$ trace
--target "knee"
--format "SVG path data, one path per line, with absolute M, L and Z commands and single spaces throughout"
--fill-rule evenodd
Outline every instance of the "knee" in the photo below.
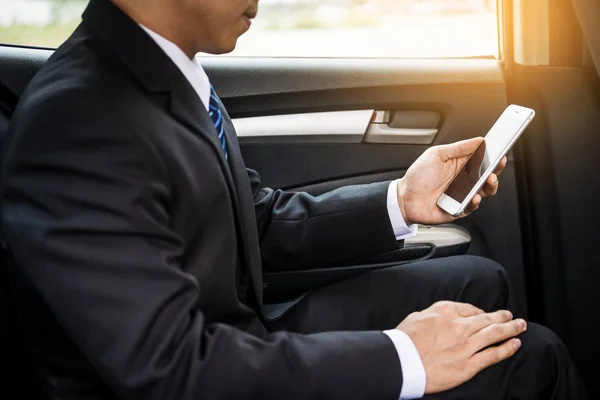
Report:
M 520 336 L 523 351 L 527 353 L 540 355 L 553 358 L 567 352 L 563 343 L 559 337 L 551 330 L 543 326 L 530 322 L 528 324 L 527 331 Z
M 506 292 L 508 289 L 508 278 L 506 270 L 502 265 L 492 260 L 483 257 L 475 256 L 469 256 L 470 263 L 474 269 L 474 279 L 482 284 L 485 288 L 495 292 Z
M 506 271 L 503 266 L 494 261 L 486 258 L 475 256 L 465 256 L 460 258 L 460 267 L 467 270 L 463 276 L 467 276 L 468 280 L 464 286 L 465 290 L 469 292 L 464 294 L 468 298 L 473 299 L 474 297 L 478 299 L 478 306 L 486 311 L 490 311 L 508 306 L 509 290 L 509 285 Z
M 535 365 L 539 368 L 538 375 L 538 381 L 546 380 L 553 383 L 557 371 L 569 362 L 570 358 L 568 351 L 559 337 L 549 329 L 543 326 L 532 323 L 528 323 L 527 331 L 519 337 L 522 341 L 522 345 L 520 351 L 522 360 L 530 360 L 531 365 Z

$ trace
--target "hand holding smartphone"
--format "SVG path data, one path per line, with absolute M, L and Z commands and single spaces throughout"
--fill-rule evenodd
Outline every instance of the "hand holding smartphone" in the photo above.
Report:
M 501 161 L 528 126 L 535 116 L 535 110 L 516 105 L 509 105 L 485 137 L 485 139 L 472 155 L 438 200 L 437 205 L 451 215 L 457 217 L 462 214 L 482 187 Z

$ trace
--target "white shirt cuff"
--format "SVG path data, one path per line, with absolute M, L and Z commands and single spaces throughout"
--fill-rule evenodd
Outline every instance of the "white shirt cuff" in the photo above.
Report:
M 383 331 L 387 335 L 393 343 L 397 351 L 401 366 L 403 382 L 399 399 L 404 400 L 419 399 L 423 397 L 425 393 L 426 383 L 426 373 L 420 356 L 413 342 L 405 332 L 396 329 Z
M 397 192 L 398 180 L 396 180 L 391 182 L 388 188 L 387 199 L 387 209 L 390 220 L 395 236 L 398 241 L 416 236 L 418 228 L 418 224 L 413 224 L 407 225 L 400 209 Z

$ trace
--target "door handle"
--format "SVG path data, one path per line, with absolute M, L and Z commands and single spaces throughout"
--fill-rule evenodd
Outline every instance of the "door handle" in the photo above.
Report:
M 455 224 L 445 224 L 434 226 L 420 226 L 417 235 L 404 241 L 404 245 L 411 245 L 415 246 L 427 244 L 431 244 L 435 246 L 435 252 L 432 258 L 445 257 L 455 255 L 466 254 L 471 244 L 472 239 L 468 230 Z
M 394 144 L 417 144 L 428 145 L 432 144 L 438 132 L 438 129 L 415 129 L 393 128 L 385 124 L 381 124 L 371 123 L 368 127 L 367 131 L 362 142 L 369 143 Z
M 363 139 L 364 143 L 397 144 L 431 145 L 439 131 L 435 126 L 439 123 L 439 113 L 426 111 L 375 111 Z

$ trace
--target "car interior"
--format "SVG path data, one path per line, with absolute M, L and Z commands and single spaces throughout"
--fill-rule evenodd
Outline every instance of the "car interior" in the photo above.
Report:
M 284 303 L 311 289 L 370 271 L 417 260 L 467 254 L 489 257 L 505 267 L 511 281 L 515 314 L 550 327 L 565 342 L 593 398 L 600 398 L 600 386 L 596 381 L 600 368 L 600 348 L 594 319 L 600 315 L 600 254 L 594 233 L 600 225 L 600 182 L 596 175 L 600 153 L 600 2 L 593 0 L 504 0 L 497 3 L 499 27 L 499 57 L 433 58 L 329 58 L 205 57 L 201 61 L 236 125 L 246 165 L 260 172 L 264 185 L 320 194 L 345 185 L 397 179 L 428 147 L 484 135 L 510 103 L 534 108 L 537 117 L 510 154 L 498 195 L 485 201 L 476 213 L 455 223 L 433 227 L 421 226 L 417 236 L 408 240 L 402 249 L 343 265 L 333 265 L 318 270 L 269 273 L 264 276 L 264 297 L 269 304 Z M 19 397 L 44 398 L 28 362 L 26 349 L 19 347 L 18 316 L 11 312 L 10 279 L 0 267 L 0 361 L 5 365 L 0 391 L 18 390 Z M 0 44 L 0 139 L 7 128 L 21 92 L 54 51 L 50 49 Z M 3 247 L 2 266 L 10 262 L 10 250 Z

